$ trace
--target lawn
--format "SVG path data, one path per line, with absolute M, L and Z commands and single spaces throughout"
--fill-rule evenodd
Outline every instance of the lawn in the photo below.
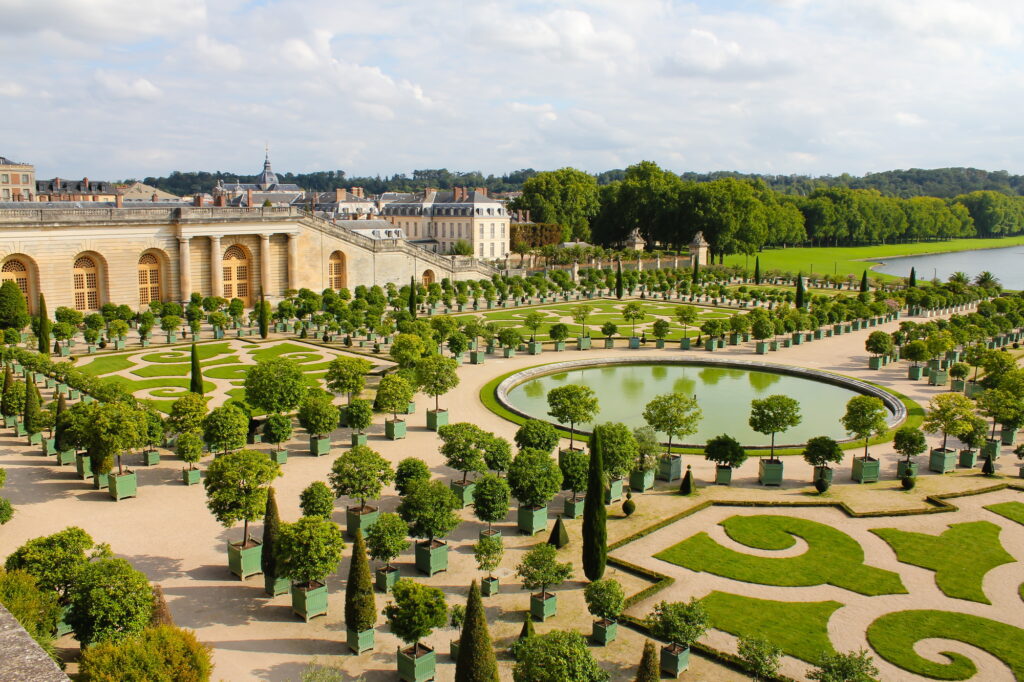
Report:
M 907 592 L 898 574 L 864 564 L 864 552 L 859 543 L 844 533 L 824 524 L 794 517 L 764 514 L 731 516 L 720 523 L 732 540 L 749 547 L 765 550 L 783 550 L 794 546 L 796 536 L 807 543 L 807 550 L 799 556 L 779 558 L 750 555 L 724 547 L 703 531 L 655 555 L 659 559 L 693 570 L 744 582 L 785 587 L 831 585 L 869 596 Z
M 982 587 L 984 576 L 995 567 L 1015 561 L 1014 557 L 1007 553 L 999 542 L 1000 526 L 989 522 L 979 521 L 951 525 L 948 529 L 938 536 L 889 528 L 870 529 L 872 533 L 876 534 L 891 546 L 899 561 L 934 571 L 936 584 L 947 597 L 991 604 Z
M 778 270 L 795 273 L 802 272 L 806 273 L 852 275 L 860 277 L 863 271 L 883 260 L 903 256 L 1006 247 L 1024 244 L 1024 236 L 997 239 L 961 239 L 945 241 L 851 247 L 808 247 L 765 250 L 759 254 L 761 271 Z M 733 266 L 754 269 L 754 258 L 737 254 L 725 257 L 725 264 Z M 875 274 L 876 277 L 893 278 L 889 275 Z
M 985 506 L 984 508 L 992 512 L 1023 525 L 1024 525 L 1024 503 L 1018 502 L 1006 502 Z
M 786 654 L 811 663 L 817 663 L 823 654 L 836 653 L 828 635 L 828 621 L 832 614 L 844 604 L 835 601 L 815 602 L 784 602 L 759 599 L 714 591 L 700 601 L 707 609 L 713 627 L 739 637 L 757 637 L 766 639 L 776 645 Z
M 967 614 L 930 610 L 913 610 L 887 614 L 874 621 L 867 629 L 867 641 L 883 659 L 914 674 L 941 680 L 961 680 L 973 678 L 978 672 L 974 663 L 965 656 L 952 652 L 943 652 L 950 662 L 942 663 L 926 659 L 915 652 L 914 644 L 925 639 L 936 638 L 960 641 L 983 650 L 1004 662 L 1010 668 L 1016 680 L 1024 680 L 1024 630 L 996 621 Z

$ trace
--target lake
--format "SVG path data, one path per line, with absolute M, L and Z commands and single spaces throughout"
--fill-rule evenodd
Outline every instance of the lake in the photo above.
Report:
M 1024 245 L 1010 247 L 904 257 L 888 259 L 873 270 L 877 272 L 904 277 L 909 277 L 911 267 L 916 268 L 916 274 L 919 281 L 929 281 L 935 276 L 944 281 L 955 272 L 962 271 L 972 279 L 981 272 L 986 270 L 992 273 L 1000 282 L 1004 288 L 1014 290 L 1024 290 Z

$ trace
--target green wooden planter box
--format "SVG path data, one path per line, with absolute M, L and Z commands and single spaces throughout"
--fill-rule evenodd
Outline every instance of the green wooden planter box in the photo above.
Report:
M 715 484 L 722 485 L 730 485 L 733 471 L 732 467 L 719 465 L 716 465 Z
M 973 449 L 963 449 L 959 451 L 958 467 L 963 468 L 975 468 L 977 465 L 978 451 Z
M 402 420 L 385 420 L 385 434 L 388 439 L 395 440 L 404 439 L 406 436 L 406 422 Z
M 670 482 L 677 480 L 681 477 L 681 456 L 677 455 L 669 455 L 671 456 L 659 458 L 658 470 L 656 475 L 657 479 Z
M 572 497 L 571 495 L 564 498 L 563 507 L 563 516 L 570 519 L 576 519 L 582 516 L 585 500 L 585 496 Z
M 604 348 L 606 349 L 610 349 L 614 348 L 614 339 L 612 338 L 605 338 L 604 341 Z
M 486 577 L 481 582 L 481 591 L 483 596 L 492 596 L 498 594 L 500 590 L 500 582 L 498 578 L 494 577 Z
M 145 466 L 154 466 L 159 464 L 160 460 L 160 453 L 155 450 L 145 450 L 142 454 L 142 464 Z
M 590 350 L 592 341 L 590 337 L 579 337 L 576 342 L 576 346 L 577 350 Z
M 368 438 L 366 434 L 360 433 L 359 434 L 353 433 L 350 437 L 350 441 L 351 447 L 355 447 L 361 445 L 366 445 L 368 441 Z
M 415 546 L 415 565 L 417 569 L 428 576 L 432 576 L 439 572 L 446 571 L 448 566 L 448 544 L 435 539 L 432 546 L 429 541 L 417 542 Z
M 1001 447 L 1000 448 L 1001 442 L 998 440 L 987 439 L 985 443 L 982 447 L 981 456 L 982 459 L 989 457 L 991 457 L 993 461 L 997 460 L 999 456 Z
M 952 379 L 951 382 L 951 391 L 963 393 L 965 388 L 966 383 L 965 380 L 959 379 Z
M 450 659 L 457 662 L 459 654 L 460 644 L 460 640 L 450 640 Z
M 823 479 L 830 484 L 833 482 L 834 471 L 831 467 L 823 466 L 818 466 L 813 468 L 813 477 L 812 484 L 818 480 Z
M 623 493 L 623 479 L 617 479 L 609 482 L 609 486 L 605 491 L 605 505 L 613 504 L 621 500 Z
M 279 450 L 275 448 L 267 453 L 271 460 L 280 465 L 286 464 L 288 460 L 288 451 L 283 448 Z
M 92 471 L 91 458 L 85 455 L 76 455 L 76 470 L 79 478 L 84 480 L 92 477 L 93 473 Z
M 264 588 L 267 595 L 274 597 L 289 593 L 291 588 L 291 583 L 289 579 L 284 577 L 272 579 L 268 579 L 266 575 L 264 575 Z
M 628 337 L 628 349 L 639 349 L 641 340 L 639 337 Z
M 317 457 L 326 455 L 330 453 L 331 446 L 330 437 L 323 437 L 314 435 L 309 437 L 309 453 L 313 456 Z
M 182 469 L 182 478 L 184 485 L 189 486 L 199 484 L 201 479 L 201 470 L 197 469 Z
M 853 461 L 852 477 L 855 482 L 862 483 L 868 483 L 877 482 L 879 478 L 880 464 L 879 460 L 872 458 L 864 459 L 860 457 L 856 457 Z
M 900 459 L 897 464 L 897 478 L 901 479 L 908 475 L 914 477 L 918 475 L 919 466 L 917 462 L 908 462 L 904 459 Z
M 929 384 L 935 386 L 945 386 L 948 382 L 948 370 L 940 369 L 937 370 L 933 369 L 929 378 Z
M 527 351 L 529 355 L 537 355 L 541 354 L 543 347 L 542 342 L 536 341 L 532 341 L 527 343 Z
M 410 401 L 407 406 L 404 414 L 410 415 L 415 413 L 416 407 L 416 402 Z
M 17 419 L 15 415 L 4 415 L 4 426 L 7 428 L 12 428 L 15 424 Z
M 781 486 L 783 478 L 783 462 L 777 459 L 775 460 L 761 458 L 759 461 L 759 484 L 767 486 Z
M 634 491 L 643 492 L 654 487 L 655 471 L 652 469 L 647 471 L 637 472 L 631 472 L 629 478 L 630 488 Z
M 23 421 L 16 420 L 14 426 L 15 435 L 20 437 L 21 436 L 26 436 L 27 434 Z
M 61 637 L 67 634 L 71 634 L 73 630 L 72 626 L 67 621 L 67 616 L 70 610 L 70 605 L 66 605 L 61 608 L 58 623 L 57 621 L 56 632 L 57 637 Z
M 129 472 L 120 475 L 112 474 L 108 476 L 108 490 L 110 495 L 113 499 L 118 500 L 137 496 L 137 475 L 133 472 Z
M 713 338 L 709 338 L 705 341 L 704 346 L 705 350 L 713 352 L 717 347 L 717 342 Z
M 57 453 L 56 462 L 58 466 L 62 466 L 75 463 L 76 452 L 73 448 Z
M 360 530 L 365 537 L 367 530 L 376 522 L 379 517 L 379 508 L 367 505 L 361 509 L 355 506 L 346 507 L 346 531 L 348 536 L 354 538 L 356 530 Z
M 105 473 L 103 474 L 99 474 L 94 472 L 93 479 L 93 489 L 96 490 L 105 489 L 109 489 L 109 474 Z
M 49 438 L 43 438 L 41 442 L 41 450 L 43 456 L 51 456 L 56 454 L 55 441 L 55 437 Z
M 535 507 L 525 506 L 519 506 L 517 510 L 517 525 L 520 532 L 524 534 L 533 535 L 539 532 L 546 530 L 548 510 L 547 505 Z
M 475 483 L 471 481 L 467 481 L 464 483 L 457 481 L 450 481 L 450 488 L 460 502 L 463 508 L 470 506 L 474 501 L 475 487 Z
M 692 341 L 690 337 L 685 337 L 680 340 L 680 350 L 690 350 Z
M 1009 446 L 1014 444 L 1016 439 L 1017 434 L 1017 430 L 1009 430 L 1001 427 L 1000 432 L 1001 444 L 1004 445 Z
M 251 576 L 261 574 L 262 570 L 261 558 L 262 554 L 262 544 L 258 541 L 253 540 L 254 545 L 243 549 L 239 543 L 227 542 L 228 552 L 228 564 L 230 572 L 243 580 Z
M 80 398 L 82 393 L 77 389 L 71 388 L 68 393 L 71 400 L 76 400 Z
M 762 355 L 769 353 L 769 346 L 768 342 L 758 341 L 755 345 L 755 353 Z
M 958 457 L 956 451 L 952 449 L 933 448 L 930 453 L 929 458 L 929 470 L 941 474 L 953 472 L 956 467 Z
M 664 349 L 666 344 L 666 343 L 665 339 L 656 339 L 655 345 L 656 349 Z
M 440 410 L 428 410 L 426 415 L 427 421 L 427 428 L 432 431 L 437 431 L 438 427 L 443 426 L 448 424 L 449 413 L 445 408 Z
M 507 359 L 514 357 L 516 352 L 515 348 L 507 347 L 502 349 L 503 357 Z
M 475 350 L 470 352 L 470 363 L 474 365 L 484 364 L 486 356 L 486 352 L 484 351 Z
M 177 334 L 174 332 L 166 332 L 166 339 L 167 343 L 177 343 Z
M 397 657 L 397 663 L 399 679 L 403 682 L 427 682 L 436 678 L 436 654 L 434 650 L 421 644 L 399 651 Z
M 869 358 L 869 369 L 874 370 L 880 370 L 883 365 L 883 358 L 880 356 L 873 356 Z
M 980 384 L 972 382 L 968 382 L 965 389 L 965 394 L 970 398 L 976 398 L 980 396 L 986 390 Z
M 591 639 L 595 644 L 603 646 L 608 644 L 615 640 L 617 636 L 617 622 L 612 620 L 601 620 L 593 622 L 593 626 Z
M 373 650 L 375 643 L 375 630 L 372 628 L 367 630 L 359 631 L 346 628 L 346 643 L 348 647 L 353 653 L 357 655 Z
M 669 647 L 663 647 L 660 652 L 660 668 L 662 672 L 673 678 L 677 678 L 680 674 L 688 669 L 690 652 L 689 647 L 682 647 L 678 645 L 672 645 Z
M 551 593 L 547 593 L 543 596 L 536 594 L 531 594 L 530 599 L 530 612 L 532 617 L 536 620 L 543 622 L 548 618 L 556 615 L 557 609 L 557 598 L 555 594 Z
M 28 445 L 41 445 L 43 441 L 43 435 L 40 431 L 36 433 L 27 434 Z
M 381 592 L 388 592 L 395 583 L 399 579 L 400 575 L 399 569 L 392 567 L 379 568 L 375 573 L 375 588 Z
M 326 585 L 319 583 L 313 583 L 314 587 L 304 588 L 298 585 L 293 585 L 290 589 L 292 609 L 295 614 L 301 617 L 307 622 L 314 617 L 327 614 L 328 608 L 328 589 Z

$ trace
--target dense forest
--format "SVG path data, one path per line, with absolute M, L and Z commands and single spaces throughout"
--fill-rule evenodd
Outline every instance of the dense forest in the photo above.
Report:
M 709 173 L 683 173 L 679 177 L 687 182 L 707 182 L 727 178 L 764 182 L 770 189 L 785 195 L 808 196 L 821 187 L 876 190 L 883 195 L 904 198 L 919 196 L 950 198 L 976 191 L 989 190 L 1013 196 L 1024 195 L 1024 176 L 1010 174 L 1005 171 L 988 171 L 970 168 L 895 170 L 869 174 L 861 177 L 844 174 L 837 176 L 775 175 L 747 174 L 725 171 Z M 293 183 L 310 190 L 327 191 L 341 187 L 362 186 L 368 194 L 378 194 L 385 191 L 416 191 L 428 187 L 447 189 L 456 186 L 485 187 L 492 192 L 519 191 L 526 180 L 538 174 L 535 169 L 522 169 L 499 176 L 491 175 L 485 176 L 478 172 L 455 172 L 444 169 L 415 170 L 411 175 L 400 174 L 370 177 L 348 176 L 343 170 L 278 174 L 282 182 Z M 228 182 L 256 182 L 257 175 L 202 171 L 184 172 L 174 171 L 167 177 L 146 177 L 143 182 L 178 195 L 189 195 L 199 192 L 209 192 L 219 179 Z M 625 178 L 626 169 L 616 169 L 594 174 L 598 185 L 607 185 Z

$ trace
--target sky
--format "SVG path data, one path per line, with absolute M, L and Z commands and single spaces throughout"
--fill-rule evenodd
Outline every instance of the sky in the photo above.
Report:
M 550 169 L 571 165 L 594 173 L 650 159 L 675 172 L 725 170 L 779 174 L 855 174 L 900 168 L 966 166 L 1024 174 L 1020 113 L 1024 108 L 1024 2 L 1017 0 L 481 0 L 466 2 L 451 0 L 0 0 L 0 156 L 36 164 L 38 176 L 116 180 L 192 170 L 257 173 L 267 144 L 276 171 L 344 170 L 351 176 L 403 173 L 432 168 L 500 174 L 521 168 Z

